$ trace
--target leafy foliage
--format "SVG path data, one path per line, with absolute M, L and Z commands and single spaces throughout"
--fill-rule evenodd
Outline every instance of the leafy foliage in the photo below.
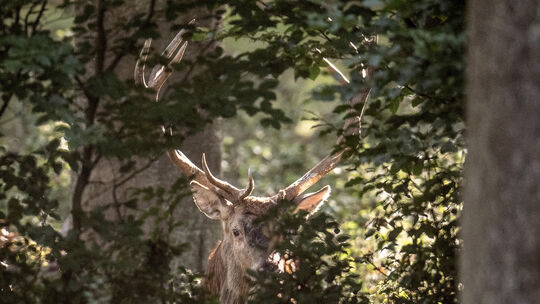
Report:
M 340 196 L 337 203 L 354 202 L 343 207 L 336 207 L 338 213 L 346 219 L 347 231 L 357 237 L 351 252 L 361 260 L 356 267 L 370 279 L 365 281 L 373 302 L 386 301 L 399 303 L 440 302 L 445 303 L 457 301 L 458 286 L 456 261 L 460 243 L 457 223 L 461 208 L 460 187 L 464 157 L 463 88 L 464 3 L 460 1 L 366 1 L 362 3 L 335 3 L 297 8 L 277 1 L 267 5 L 274 18 L 262 17 L 257 29 L 268 29 L 263 23 L 283 24 L 287 31 L 275 42 L 262 34 L 260 40 L 278 45 L 272 51 L 279 50 L 279 42 L 295 39 L 294 43 L 288 43 L 291 48 L 303 48 L 306 57 L 313 59 L 310 49 L 319 48 L 326 57 L 340 59 L 349 67 L 351 86 L 322 86 L 314 92 L 314 98 L 323 101 L 333 101 L 337 92 L 344 103 L 366 86 L 372 87 L 371 97 L 364 113 L 361 140 L 350 138 L 346 142 L 354 169 L 346 185 L 354 197 Z M 295 75 L 307 76 L 309 72 L 321 67 L 314 61 L 295 59 Z M 364 83 L 361 73 L 364 66 L 374 67 L 375 71 L 368 84 Z M 363 46 L 363 38 L 379 36 L 378 46 L 369 48 Z M 349 106 L 343 103 L 335 108 L 336 113 L 348 112 Z M 350 41 L 357 46 L 358 52 L 349 46 Z M 332 127 L 322 133 L 329 133 L 337 129 Z M 322 33 L 324 38 L 312 39 Z M 255 11 L 260 8 L 254 5 L 251 10 Z
M 459 1 L 438 2 L 422 1 L 409 5 L 399 1 L 393 1 L 384 6 L 373 26 L 378 33 L 388 33 L 388 45 L 381 45 L 368 58 L 368 62 L 379 60 L 378 67 L 391 67 L 375 74 L 373 81 L 373 100 L 366 109 L 365 138 L 353 158 L 354 163 L 365 173 L 348 182 L 361 195 L 369 193 L 375 198 L 376 206 L 369 219 L 369 229 L 365 234 L 376 241 L 375 252 L 364 253 L 363 258 L 384 271 L 384 279 L 379 285 L 379 292 L 392 302 L 401 303 L 439 302 L 444 303 L 457 302 L 458 283 L 457 278 L 457 254 L 459 245 L 457 220 L 461 209 L 460 187 L 464 157 L 463 94 L 463 3 Z
M 347 241 L 332 218 L 322 213 L 304 222 L 302 214 L 282 212 L 276 228 L 287 240 L 276 249 L 300 265 L 295 273 L 252 273 L 254 280 L 253 301 L 353 303 L 381 302 L 402 303 L 456 303 L 458 288 L 456 258 L 460 245 L 457 223 L 461 209 L 460 188 L 464 158 L 463 89 L 464 2 L 448 0 L 284 1 L 227 1 L 225 10 L 221 1 L 149 2 L 145 12 L 118 17 L 119 23 L 105 20 L 132 3 L 125 1 L 43 1 L 2 1 L 0 28 L 0 125 L 0 227 L 5 235 L 14 230 L 20 237 L 3 237 L 0 249 L 0 293 L 7 302 L 173 302 L 200 303 L 204 293 L 197 285 L 200 276 L 183 267 L 172 267 L 171 260 L 186 248 L 171 242 L 167 235 L 181 223 L 173 215 L 180 198 L 188 195 L 183 179 L 168 189 L 135 189 L 130 198 L 117 204 L 84 210 L 82 196 L 90 186 L 92 170 L 106 159 L 118 159 L 121 185 L 137 172 L 137 159 L 153 162 L 159 154 L 219 117 L 228 118 L 239 115 L 249 124 L 225 145 L 240 160 L 244 155 L 234 142 L 249 133 L 264 141 L 268 126 L 278 130 L 279 143 L 289 148 L 286 164 L 264 156 L 264 169 L 271 177 L 262 188 L 276 190 L 276 181 L 291 181 L 327 148 L 306 153 L 305 144 L 287 124 L 300 116 L 284 87 L 289 70 L 296 81 L 328 79 L 323 56 L 345 67 L 352 83 L 345 85 L 325 84 L 313 89 L 306 104 L 316 110 L 334 108 L 334 113 L 322 115 L 324 143 L 342 132 L 336 116 L 363 113 L 362 139 L 348 137 L 340 148 L 346 148 L 350 166 L 345 177 L 330 178 L 343 187 L 334 199 L 333 212 L 353 239 Z M 129 56 L 136 56 L 144 38 L 157 38 L 161 22 L 169 22 L 175 30 L 187 27 L 198 53 L 174 67 L 185 74 L 181 83 L 173 84 L 158 104 L 151 102 L 146 91 L 119 76 L 119 64 Z M 10 144 L 7 124 L 20 108 L 27 110 L 33 132 L 41 134 L 38 141 L 29 139 L 22 146 Z M 64 236 L 58 232 L 61 206 L 70 206 L 74 229 Z M 59 177 L 73 175 L 72 196 L 55 195 Z M 371 88 L 369 103 L 352 109 L 347 102 L 367 86 Z M 214 43 L 222 40 L 225 46 L 239 39 L 250 42 L 250 48 L 235 54 Z M 179 16 L 189 14 L 196 8 L 200 25 L 175 22 Z M 173 137 L 162 137 L 158 125 L 175 126 Z M 227 168 L 243 170 L 254 161 L 237 161 Z M 367 81 L 361 75 L 366 66 L 375 71 Z M 257 155 L 282 153 L 279 148 L 267 153 L 264 146 Z M 153 55 L 149 63 L 166 62 L 161 56 Z M 378 36 L 378 44 L 366 43 L 366 39 Z M 149 231 L 144 228 L 148 222 L 158 223 Z M 252 151 L 261 145 L 246 141 Z M 53 20 L 59 15 L 68 20 L 57 23 Z M 154 202 L 153 208 L 143 208 L 144 202 Z
M 340 234 L 339 224 L 329 216 L 323 213 L 310 217 L 306 220 L 306 212 L 293 213 L 294 209 L 290 202 L 282 201 L 260 220 L 271 222 L 275 233 L 283 240 L 276 245 L 274 257 L 278 257 L 282 260 L 274 261 L 282 271 L 267 271 L 251 273 L 256 284 L 252 291 L 252 297 L 249 303 L 291 303 L 312 303 L 316 302 L 333 303 L 369 303 L 368 298 L 362 291 L 358 275 L 353 272 L 354 261 L 348 254 L 347 250 L 350 246 L 347 235 Z

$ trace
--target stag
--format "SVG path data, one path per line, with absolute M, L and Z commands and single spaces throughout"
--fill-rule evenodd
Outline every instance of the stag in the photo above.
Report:
M 198 167 L 179 150 L 174 149 L 166 152 L 173 164 L 185 175 L 189 177 L 194 201 L 199 210 L 209 218 L 221 221 L 224 237 L 210 254 L 204 284 L 208 291 L 219 296 L 221 303 L 241 303 L 245 301 L 249 291 L 248 281 L 246 277 L 246 269 L 260 270 L 268 267 L 271 250 L 271 237 L 265 230 L 265 224 L 255 220 L 266 212 L 280 200 L 290 201 L 297 205 L 297 210 L 304 210 L 312 214 L 327 198 L 331 190 L 330 186 L 325 186 L 316 192 L 302 195 L 309 188 L 337 166 L 345 151 L 331 153 L 296 181 L 273 195 L 262 197 L 253 196 L 254 180 L 248 170 L 248 185 L 241 189 L 213 175 L 208 167 L 204 152 L 202 156 L 202 168 Z M 171 65 L 181 60 L 189 43 L 181 38 L 185 30 L 181 30 L 161 54 L 170 61 L 167 65 L 158 64 L 153 68 L 147 82 L 145 75 L 145 62 L 150 49 L 151 39 L 146 40 L 135 68 L 134 77 L 137 84 L 154 90 L 156 103 L 158 101 L 160 89 L 173 72 Z M 353 104 L 364 102 L 369 94 L 368 88 L 352 101 Z M 348 130 L 350 125 L 360 119 L 352 117 L 345 121 L 344 130 Z M 327 60 L 331 70 L 340 74 L 342 83 L 349 81 Z M 344 137 L 342 134 L 338 140 L 340 144 Z

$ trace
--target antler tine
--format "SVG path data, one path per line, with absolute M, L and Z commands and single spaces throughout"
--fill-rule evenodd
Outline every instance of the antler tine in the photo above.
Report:
M 328 64 L 328 68 L 337 75 L 339 76 L 339 80 L 338 80 L 341 85 L 349 84 L 350 82 L 348 78 L 328 59 L 325 57 L 321 58 Z M 322 55 L 321 49 L 315 48 L 315 51 L 320 54 Z
M 282 190 L 280 190 L 278 194 L 274 195 L 272 198 L 276 201 L 280 199 L 291 201 L 299 195 L 301 194 L 321 179 L 329 172 L 335 168 L 340 161 L 343 153 L 341 150 L 339 153 L 333 154 L 327 156 L 300 178 L 286 188 Z
M 175 51 L 182 42 L 183 40 L 183 35 L 186 31 L 185 29 L 181 29 L 165 49 L 162 53 L 162 56 L 164 56 L 169 59 L 171 58 Z M 195 23 L 195 19 L 192 19 L 188 24 L 188 25 L 192 25 Z M 178 51 L 181 52 L 181 51 L 182 50 Z
M 145 77 L 145 64 L 150 50 L 152 39 L 147 39 L 145 42 L 140 54 L 140 58 L 137 60 L 134 71 L 134 75 L 135 83 L 142 85 L 146 88 L 153 88 L 155 91 L 155 101 L 157 102 L 159 98 L 159 90 L 164 82 L 165 82 L 172 72 L 159 74 L 153 73 L 151 74 L 149 82 L 147 84 Z M 211 186 L 207 178 L 205 173 L 194 164 L 179 150 L 168 150 L 167 154 L 173 163 L 187 176 L 203 185 Z M 169 44 L 162 54 L 168 58 L 171 58 L 182 41 L 182 35 L 186 32 L 183 28 Z M 178 62 L 181 60 L 187 46 L 187 41 L 175 55 L 169 64 Z M 165 127 L 161 126 L 163 133 L 166 133 Z M 189 24 L 193 24 L 195 20 L 194 18 Z
M 177 63 L 181 60 L 184 54 L 188 44 L 188 42 L 185 42 L 173 58 L 167 65 L 168 66 L 156 65 L 153 69 L 149 81 L 148 86 L 154 88 L 156 92 L 156 99 L 158 98 L 160 89 L 170 76 L 172 75 L 173 71 L 171 67 L 172 64 Z
M 159 92 L 162 86 L 173 73 L 172 64 L 178 63 L 182 59 L 186 49 L 188 45 L 187 41 L 183 43 L 179 50 L 176 52 L 177 48 L 182 42 L 182 36 L 185 32 L 185 30 L 181 30 L 175 37 L 167 47 L 165 51 L 163 52 L 163 56 L 167 57 L 168 59 L 172 58 L 166 66 L 159 64 L 155 66 L 152 70 L 148 84 L 148 87 L 154 88 L 156 92 L 156 99 L 159 95 Z M 175 53 L 174 57 L 171 56 Z
M 196 181 L 203 185 L 207 185 L 208 183 L 205 173 L 189 160 L 189 159 L 184 153 L 179 150 L 171 150 L 167 151 L 167 154 L 171 160 L 183 173 L 189 177 L 192 177 L 192 180 Z
M 159 64 L 154 67 L 151 73 L 150 77 L 154 84 L 155 85 L 150 85 L 158 90 L 161 88 L 161 87 L 172 73 L 172 71 L 170 68 L 172 64 L 177 63 L 182 59 L 188 43 L 187 40 L 177 52 L 176 51 L 183 41 L 183 36 L 187 29 L 181 29 L 176 35 L 162 53 L 162 55 L 168 59 L 172 59 L 167 65 L 167 71 L 163 65 Z M 195 22 L 195 19 L 193 19 L 187 24 L 192 26 Z M 175 53 L 177 54 L 173 57 Z
M 172 73 L 171 65 L 180 62 L 187 48 L 188 42 L 183 40 L 183 36 L 186 32 L 186 29 L 181 29 L 176 35 L 161 54 L 163 56 L 170 60 L 166 66 L 158 64 L 152 69 L 148 82 L 146 82 L 144 74 L 145 64 L 151 45 L 152 39 L 147 39 L 144 44 L 139 60 L 137 60 L 134 74 L 135 82 L 143 85 L 147 88 L 153 88 L 156 92 L 156 102 L 158 99 L 160 89 Z M 193 19 L 187 24 L 191 25 L 195 23 L 195 19 Z M 178 49 L 181 44 L 182 46 Z
M 292 200 L 316 183 L 329 172 L 335 168 L 340 161 L 345 150 L 342 150 L 327 156 L 300 178 L 271 198 L 275 200 L 282 199 L 291 201 Z M 363 108 L 360 116 L 350 117 L 344 122 L 343 132 L 339 137 L 336 144 L 340 144 L 344 139 L 346 135 L 351 135 L 350 127 L 353 123 L 361 121 L 361 116 L 363 113 Z M 349 101 L 351 107 L 350 111 L 354 111 L 353 107 L 357 104 L 364 103 L 364 106 L 370 92 L 370 88 L 364 88 L 358 95 Z M 345 76 L 335 65 L 326 58 L 322 59 L 329 65 L 329 69 L 338 75 L 339 80 L 341 84 L 348 84 L 349 80 Z M 365 70 L 364 79 L 368 79 L 371 75 L 373 71 L 372 67 Z M 377 38 L 372 40 L 377 44 Z M 320 50 L 315 50 L 320 53 Z
M 248 178 L 249 180 L 248 185 L 242 192 L 239 197 L 239 200 L 242 200 L 251 194 L 254 188 L 254 180 L 251 174 L 251 170 L 249 168 L 248 170 Z
M 137 60 L 136 63 L 134 71 L 134 75 L 135 83 L 141 85 L 142 85 L 146 88 L 148 88 L 149 87 L 146 82 L 144 74 L 145 66 L 144 62 L 145 64 L 150 48 L 152 39 L 147 39 L 145 42 L 140 54 L 140 59 Z
M 204 152 L 202 155 L 202 164 L 203 170 L 208 180 L 211 184 L 227 193 L 229 197 L 226 198 L 233 202 L 238 200 L 242 194 L 240 189 L 239 189 L 227 182 L 221 180 L 215 177 L 211 172 L 207 164 L 205 154 Z

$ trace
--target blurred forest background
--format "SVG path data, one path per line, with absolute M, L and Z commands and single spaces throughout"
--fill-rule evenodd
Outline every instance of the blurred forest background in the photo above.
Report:
M 117 0 L 73 1 L 1 0 L 0 56 L 0 303 L 202 303 L 203 293 L 198 284 L 208 253 L 221 237 L 221 228 L 195 209 L 185 179 L 163 154 L 166 149 L 180 147 L 197 164 L 204 151 L 213 170 L 236 185 L 246 185 L 249 167 L 256 181 L 255 195 L 270 195 L 297 179 L 332 150 L 348 147 L 345 161 L 320 182 L 333 186 L 332 194 L 319 213 L 307 221 L 284 212 L 283 229 L 293 241 L 286 248 L 306 266 L 299 275 L 253 273 L 252 302 L 285 303 L 292 298 L 301 303 L 457 303 L 462 284 L 458 280 L 457 256 L 461 249 L 458 222 L 462 208 L 461 191 L 465 155 L 464 138 L 465 1 L 448 0 L 282 1 L 213 1 Z M 153 104 L 151 94 L 133 83 L 133 69 L 145 38 L 154 38 L 149 65 L 168 62 L 159 53 L 181 28 L 189 30 L 184 39 L 191 41 L 184 60 L 175 66 L 175 75 L 161 92 L 161 102 Z M 348 137 L 341 147 L 333 147 L 346 117 L 363 113 L 360 138 Z M 335 63 L 352 82 L 343 86 L 328 69 L 323 56 Z M 347 102 L 366 87 L 372 88 L 368 102 L 352 109 Z M 159 125 L 174 126 L 173 137 L 161 136 Z M 364 79 L 361 72 L 368 67 L 375 69 L 371 79 Z M 377 35 L 377 45 L 366 42 Z M 294 289 L 300 283 L 311 288 Z M 271 283 L 263 278 L 276 275 Z

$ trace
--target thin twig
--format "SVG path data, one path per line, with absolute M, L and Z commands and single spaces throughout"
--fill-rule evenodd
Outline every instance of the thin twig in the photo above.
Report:
M 20 18 L 20 14 L 22 9 L 22 5 L 18 5 L 16 8 L 16 12 L 14 24 L 17 25 L 19 24 Z
M 112 193 L 113 203 L 114 209 L 118 218 L 122 223 L 123 221 L 123 217 L 121 213 L 120 206 L 121 205 L 118 199 L 117 192 L 118 188 L 117 184 L 113 182 Z M 114 172 L 116 170 L 113 170 L 113 179 L 116 180 L 116 178 Z
M 181 83 L 184 83 L 191 75 L 196 65 L 193 61 L 190 65 L 190 67 L 186 73 L 181 81 Z M 205 44 L 199 53 L 197 57 L 203 55 L 207 50 L 214 42 L 212 40 Z
M 109 65 L 105 70 L 110 71 L 114 70 L 119 63 L 126 55 L 125 49 L 130 49 L 133 45 L 133 41 L 128 41 L 125 46 L 121 48 L 119 54 L 118 52 Z M 155 12 L 155 8 L 156 0 L 153 0 L 150 2 L 148 14 L 143 27 L 145 27 L 149 26 Z
M 30 15 L 32 14 L 34 9 L 37 4 L 37 2 L 34 2 L 30 7 L 25 17 L 24 25 L 25 27 L 25 34 L 29 35 L 28 34 L 28 30 L 29 20 Z
M 319 30 L 319 32 L 328 42 L 332 42 L 331 38 L 325 34 L 322 30 Z
M 369 259 L 368 263 L 373 266 L 375 270 L 382 274 L 384 277 L 388 277 L 388 276 L 383 270 L 382 271 L 380 267 L 375 264 L 370 260 Z
M 87 198 L 90 202 L 91 201 L 112 189 L 116 187 L 120 187 L 121 186 L 132 179 L 137 175 L 148 169 L 153 163 L 159 159 L 161 155 L 160 156 L 153 158 L 146 163 L 145 165 L 134 171 L 129 175 L 125 177 L 120 181 L 114 181 L 114 179 L 112 183 L 107 182 L 107 183 L 100 181 L 93 181 L 90 183 L 98 183 L 104 186 L 99 192 L 94 195 Z M 112 186 L 106 186 L 106 184 L 112 184 Z M 90 182 L 89 180 L 88 185 Z
M 36 31 L 39 24 L 40 20 L 41 19 L 46 8 L 47 2 L 48 2 L 47 0 L 43 0 L 42 5 L 39 12 L 37 17 L 36 18 L 32 27 L 32 35 L 34 35 Z
M 115 58 L 114 58 L 106 69 L 106 71 L 111 71 L 115 69 L 121 60 L 122 59 L 125 57 L 126 53 L 121 51 L 121 52 L 116 54 Z M 130 45 L 127 46 L 128 49 L 131 46 L 131 42 L 129 42 Z
M 410 85 L 406 85 L 403 87 L 409 90 L 416 95 L 429 99 L 441 100 L 440 98 L 434 97 L 431 96 L 417 91 L 409 86 Z
M 82 91 L 86 98 L 89 100 L 95 97 L 86 89 L 84 82 L 80 79 L 81 78 L 77 75 L 74 76 L 76 77 L 74 77 L 79 87 Z
M 122 185 L 127 182 L 133 178 L 138 174 L 146 170 L 147 169 L 162 156 L 160 155 L 150 159 L 150 160 L 147 164 L 140 168 L 134 171 L 129 175 L 123 179 L 119 182 L 114 183 L 114 186 L 118 187 Z
M 104 66 L 105 58 L 107 47 L 107 40 L 104 25 L 104 20 L 105 8 L 103 0 L 98 0 L 97 9 L 98 10 L 97 15 L 97 31 L 96 50 L 97 54 L 96 55 L 96 62 L 95 69 L 97 75 L 102 74 L 104 70 Z
M 0 110 L 0 118 L 2 117 L 8 106 L 11 100 L 11 96 L 10 94 L 9 98 L 5 99 L 4 104 L 3 104 L 1 109 Z
M 149 11 L 145 22 L 145 26 L 147 26 L 149 25 L 151 20 L 153 17 L 155 10 L 155 8 L 156 0 L 151 0 L 149 8 Z

